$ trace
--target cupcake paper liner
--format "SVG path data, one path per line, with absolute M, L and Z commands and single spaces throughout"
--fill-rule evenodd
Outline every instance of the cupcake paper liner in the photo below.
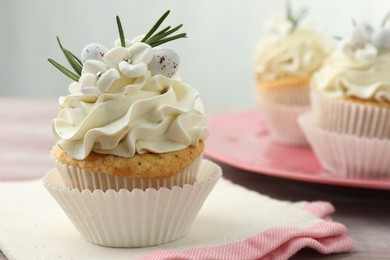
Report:
M 61 163 L 56 159 L 56 165 L 66 186 L 70 188 L 76 188 L 80 190 L 88 189 L 92 191 L 98 189 L 105 191 L 109 189 L 113 189 L 117 191 L 124 189 L 131 190 L 136 188 L 144 190 L 151 188 L 158 189 L 162 187 L 170 188 L 174 186 L 182 186 L 185 184 L 193 184 L 196 180 L 196 178 L 203 156 L 201 155 L 187 168 L 182 172 L 171 177 L 159 178 L 136 178 L 110 175 L 103 173 L 87 170 Z
M 166 188 L 154 189 L 150 188 L 146 190 L 136 189 L 131 191 L 124 189 L 117 191 L 111 189 L 106 191 L 96 190 L 92 192 L 88 189 L 82 190 L 67 188 L 57 169 L 53 169 L 47 173 L 43 180 L 45 186 L 65 212 L 83 237 L 90 242 L 95 244 L 112 247 L 143 247 L 166 243 L 180 238 L 186 234 L 202 205 L 222 174 L 222 169 L 218 165 L 203 159 L 197 181 L 194 185 L 187 184 L 182 187 L 175 186 L 170 189 Z
M 315 115 L 308 113 L 303 115 L 299 118 L 299 122 L 312 148 L 324 170 L 336 176 L 347 178 L 377 179 L 390 177 L 390 160 L 387 158 L 390 153 L 390 140 L 384 139 L 361 137 L 348 134 L 342 134 L 335 132 L 325 130 L 315 125 L 314 121 Z
M 311 94 L 312 104 L 312 111 L 314 115 L 316 125 L 322 128 L 330 131 L 363 137 L 374 138 L 390 138 L 390 108 L 362 104 L 349 101 L 338 100 L 322 96 L 318 94 L 313 93 Z
M 260 108 L 265 118 L 271 137 L 274 141 L 282 144 L 293 145 L 307 145 L 306 139 L 297 121 L 298 117 L 309 109 L 309 106 L 290 106 L 275 104 L 271 104 L 264 101 L 260 103 Z
M 268 88 L 266 89 L 259 87 L 259 96 L 260 100 L 263 100 L 269 103 L 274 103 L 286 105 L 297 105 L 304 106 L 310 104 L 310 97 L 309 93 L 310 89 L 308 85 L 299 85 L 297 86 L 290 86 L 282 87 Z

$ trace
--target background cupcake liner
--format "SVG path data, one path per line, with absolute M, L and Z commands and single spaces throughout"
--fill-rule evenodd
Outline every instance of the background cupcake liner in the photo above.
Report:
M 269 103 L 274 103 L 288 105 L 298 105 L 302 106 L 310 104 L 310 97 L 309 93 L 310 89 L 308 85 L 298 85 L 296 86 L 292 85 L 290 86 L 283 87 L 267 88 L 263 88 L 259 87 L 259 91 L 258 92 L 260 100 L 263 100 Z
M 170 177 L 160 178 L 156 179 L 150 178 L 136 178 L 110 175 L 103 173 L 86 170 L 62 163 L 56 160 L 56 164 L 57 168 L 61 174 L 60 175 L 64 182 L 66 187 L 79 189 L 80 190 L 88 189 L 92 191 L 98 189 L 105 191 L 109 189 L 113 189 L 118 192 L 121 189 L 126 189 L 131 190 L 135 188 L 145 190 L 148 188 L 158 189 L 162 187 L 171 188 L 174 186 L 182 186 L 185 184 L 193 184 L 196 180 L 199 169 L 203 156 L 201 154 L 191 165 L 182 172 Z
M 386 140 L 375 138 L 360 137 L 352 135 L 337 133 L 322 129 L 314 124 L 313 120 L 315 116 L 311 112 L 303 115 L 299 118 L 299 122 L 311 146 L 324 169 L 336 176 L 350 178 L 364 178 L 369 179 L 390 178 L 390 162 L 389 158 L 390 150 L 390 140 Z
M 58 170 L 53 169 L 47 173 L 43 180 L 45 186 L 51 194 L 63 209 L 78 230 L 89 242 L 100 245 L 114 247 L 143 247 L 166 243 L 178 239 L 186 234 L 192 222 L 209 194 L 222 174 L 221 168 L 217 165 L 204 159 L 201 164 L 198 180 L 194 185 L 187 184 L 182 187 L 175 186 L 171 189 L 166 188 L 141 190 L 137 189 L 130 191 L 123 188 L 119 191 L 109 190 L 105 192 L 98 190 L 93 191 L 72 189 L 66 187 L 59 175 Z
M 271 104 L 263 101 L 260 104 L 260 108 L 266 120 L 268 129 L 273 140 L 279 143 L 293 145 L 307 145 L 306 139 L 297 121 L 298 117 L 309 109 L 309 106 L 291 106 L 275 104 Z
M 338 133 L 344 133 L 350 135 L 354 135 L 362 137 L 375 138 L 383 138 L 390 139 L 390 109 L 388 108 L 370 105 L 366 105 L 349 101 L 338 100 L 322 96 L 318 94 L 313 93 L 311 94 L 312 104 L 312 111 L 316 120 L 314 123 L 321 128 Z

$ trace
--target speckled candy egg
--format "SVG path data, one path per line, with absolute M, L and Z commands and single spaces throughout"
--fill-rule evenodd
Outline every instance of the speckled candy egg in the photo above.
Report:
M 180 61 L 179 56 L 177 53 L 170 49 L 159 49 L 154 51 L 154 55 L 152 60 L 149 64 L 148 67 L 152 74 L 153 75 L 155 75 L 160 74 L 170 78 L 171 77 L 178 71 Z
M 83 63 L 87 60 L 94 60 L 103 61 L 103 57 L 108 51 L 108 49 L 104 46 L 101 44 L 95 43 L 91 43 L 84 47 L 84 48 L 81 54 L 81 59 Z
M 373 44 L 381 51 L 390 51 L 390 28 L 381 28 L 375 32 L 373 36 Z

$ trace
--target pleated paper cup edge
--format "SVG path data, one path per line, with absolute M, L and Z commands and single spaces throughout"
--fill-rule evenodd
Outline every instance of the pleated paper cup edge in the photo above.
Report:
M 370 167 L 366 165 L 356 169 L 356 157 L 339 157 L 346 159 L 343 161 L 331 161 L 324 157 L 330 157 L 330 155 L 324 156 L 322 155 L 328 151 L 334 151 L 331 142 L 324 142 L 326 147 L 321 146 L 321 142 L 325 139 L 333 139 L 332 143 L 336 145 L 344 151 L 348 151 L 347 142 L 354 142 L 354 146 L 362 145 L 368 148 L 387 150 L 390 151 L 390 140 L 388 139 L 375 138 L 361 137 L 343 133 L 339 133 L 327 130 L 315 125 L 313 121 L 313 115 L 310 111 L 300 116 L 298 120 L 307 138 L 310 145 L 324 170 L 333 175 L 344 178 L 367 179 L 384 179 L 390 177 L 390 172 L 387 174 L 382 174 L 390 168 L 390 163 L 386 166 L 378 166 L 376 172 L 370 171 Z M 382 152 L 378 150 L 374 150 L 374 154 L 382 154 Z M 340 165 L 346 166 L 340 169 Z M 315 135 L 317 138 L 310 138 Z M 381 144 L 380 148 L 377 144 Z
M 264 101 L 268 102 L 282 105 L 299 106 L 305 106 L 309 105 L 310 101 L 310 89 L 308 85 L 297 85 L 292 84 L 287 86 L 265 89 L 258 86 L 258 98 L 260 102 Z
M 330 131 L 336 131 L 345 134 L 359 135 L 360 137 L 377 138 L 387 138 L 390 134 L 385 131 L 380 135 L 376 133 L 373 137 L 371 133 L 376 131 L 370 124 L 369 120 L 364 120 L 367 115 L 371 113 L 371 118 L 381 119 L 375 124 L 390 127 L 388 120 L 390 117 L 390 109 L 385 107 L 369 105 L 347 101 L 338 100 L 324 96 L 318 93 L 311 92 L 310 96 L 311 100 L 313 113 L 319 113 L 315 119 L 318 126 Z M 328 115 L 329 113 L 323 111 L 324 107 L 331 108 L 332 114 L 332 121 L 326 120 L 323 115 Z M 370 129 L 367 131 L 371 134 L 358 132 L 362 129 Z M 355 111 L 355 117 L 350 116 L 350 110 Z M 359 127 L 355 127 L 358 125 L 357 121 L 363 124 Z M 384 114 L 388 114 L 386 118 L 380 117 Z M 341 126 L 347 127 L 349 129 L 340 129 Z M 345 117 L 348 117 L 348 121 L 345 121 Z M 349 128 L 354 125 L 353 129 Z M 337 112 L 337 115 L 333 113 Z
M 176 186 L 172 189 L 161 188 L 157 190 L 150 188 L 145 191 L 138 189 L 132 191 L 124 190 L 116 191 L 112 190 L 104 191 L 96 191 L 92 192 L 88 190 L 80 191 L 63 187 L 59 187 L 51 182 L 50 176 L 55 170 L 55 168 L 49 171 L 43 180 L 44 184 L 51 194 L 60 205 L 68 216 L 81 235 L 90 242 L 99 245 L 113 247 L 139 247 L 150 246 L 167 243 L 178 239 L 185 235 L 194 219 L 217 182 L 222 175 L 222 169 L 216 164 L 206 160 L 202 160 L 201 170 L 210 172 L 204 175 L 204 179 L 192 185 L 188 184 L 183 187 Z M 145 216 L 149 217 L 155 214 L 166 214 L 165 204 L 170 209 L 174 209 L 172 212 L 168 210 L 170 214 L 155 218 L 151 225 L 146 230 L 138 228 L 139 220 L 144 223 L 144 216 L 145 212 L 153 212 Z M 115 207 L 112 210 L 111 205 L 119 204 L 123 205 L 130 201 L 138 201 L 134 205 L 138 205 L 140 199 L 147 205 L 145 210 L 122 211 L 123 207 Z M 110 221 L 109 227 L 100 224 L 111 219 L 117 219 L 118 216 L 126 221 L 115 223 L 117 221 Z M 131 236 L 132 232 L 140 233 L 139 237 L 123 239 L 127 236 Z M 186 207 L 177 209 L 176 203 Z M 90 203 L 96 203 L 103 206 L 91 206 Z M 162 203 L 161 205 L 155 209 L 155 203 Z M 127 233 L 126 230 L 132 230 Z M 190 208 L 187 204 L 191 204 Z M 134 206 L 127 206 L 131 208 Z M 90 211 L 92 207 L 92 214 Z
M 76 188 L 80 190 L 87 189 L 87 188 L 91 190 L 102 189 L 106 190 L 113 189 L 120 190 L 122 186 L 126 186 L 127 189 L 145 189 L 153 187 L 167 186 L 171 187 L 180 185 L 182 186 L 188 183 L 195 183 L 203 157 L 203 152 L 199 157 L 194 160 L 188 167 L 181 172 L 169 177 L 159 178 L 135 178 L 131 177 L 110 175 L 100 172 L 82 169 L 82 168 L 62 163 L 54 157 L 57 169 L 58 169 L 65 184 L 71 189 Z
M 105 191 L 100 190 L 102 189 L 97 189 L 92 191 L 88 189 L 84 189 L 80 191 L 80 190 L 76 188 L 66 187 L 64 181 L 58 175 L 57 179 L 65 186 L 61 187 L 50 182 L 49 178 L 49 174 L 53 171 L 59 169 L 55 168 L 50 169 L 45 175 L 42 180 L 45 186 L 53 190 L 56 190 L 68 192 L 69 191 L 78 193 L 89 192 L 89 193 L 100 192 L 104 193 L 107 192 L 115 192 L 126 191 L 131 193 L 134 190 L 121 189 L 118 191 L 113 190 L 115 189 L 109 189 Z M 197 186 L 201 185 L 205 182 L 212 181 L 212 179 L 219 179 L 222 175 L 222 170 L 219 165 L 216 164 L 207 159 L 202 159 L 201 162 L 200 167 L 207 167 L 211 164 L 214 164 L 218 172 L 215 176 L 211 176 L 211 178 L 204 180 L 203 179 L 200 183 L 197 179 L 193 184 L 185 184 L 182 186 L 173 186 L 172 188 L 178 189 L 182 189 L 185 187 Z M 146 190 L 138 189 L 139 188 L 133 189 L 140 191 L 155 190 L 157 191 L 161 189 L 169 190 L 171 190 L 165 187 L 163 187 L 158 189 L 152 188 L 147 188 Z M 203 174 L 199 174 L 200 177 Z
M 263 102 L 259 105 L 268 127 L 267 127 L 270 133 L 272 138 L 275 142 L 280 143 L 285 145 L 300 146 L 307 146 L 308 143 L 303 132 L 302 131 L 300 126 L 297 121 L 299 116 L 309 110 L 310 106 L 294 106 L 274 104 L 266 102 Z M 283 117 L 287 115 L 289 120 L 278 120 Z

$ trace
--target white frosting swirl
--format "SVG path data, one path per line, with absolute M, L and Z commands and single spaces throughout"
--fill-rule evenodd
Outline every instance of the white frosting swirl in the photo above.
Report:
M 272 80 L 289 76 L 300 77 L 309 76 L 321 66 L 324 60 L 330 53 L 332 44 L 330 38 L 321 34 L 310 28 L 306 27 L 299 27 L 291 32 L 285 30 L 291 30 L 287 22 L 278 21 L 281 27 L 279 30 L 271 29 L 277 33 L 272 33 L 266 36 L 257 47 L 256 54 L 256 72 L 263 80 Z
M 71 94 L 60 99 L 62 109 L 53 123 L 53 131 L 61 147 L 73 158 L 81 160 L 86 158 L 91 151 L 103 154 L 111 154 L 123 157 L 130 157 L 137 153 L 141 154 L 147 152 L 162 153 L 183 149 L 190 145 L 197 145 L 199 140 L 203 140 L 208 136 L 208 131 L 205 126 L 205 121 L 202 104 L 197 91 L 191 87 L 179 81 L 159 75 L 151 77 L 148 72 L 145 76 L 139 77 L 118 92 L 110 93 L 103 93 L 98 96 L 80 92 L 79 83 L 75 82 L 70 88 Z
M 335 52 L 325 63 L 323 67 L 312 77 L 311 85 L 312 89 L 323 94 L 333 98 L 354 97 L 362 99 L 381 102 L 385 101 L 390 102 L 390 52 L 380 54 L 374 59 L 359 59 L 347 56 L 339 52 Z

